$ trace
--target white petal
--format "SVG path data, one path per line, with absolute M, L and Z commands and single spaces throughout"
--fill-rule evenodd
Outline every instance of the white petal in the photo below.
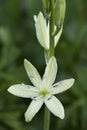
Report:
M 37 18 L 37 16 L 34 16 L 35 23 L 36 33 L 38 40 L 43 47 L 47 50 L 49 49 L 49 30 L 48 26 L 46 22 L 46 20 L 41 12 L 40 12 Z
M 45 100 L 45 103 L 48 109 L 56 116 L 62 119 L 64 118 L 64 109 L 60 101 L 54 96 L 53 96 L 50 98 Z
M 14 95 L 17 96 L 27 98 L 31 98 L 35 97 L 39 95 L 38 90 L 34 87 L 28 85 L 20 84 L 15 84 L 17 85 L 12 85 L 12 86 L 8 88 L 8 92 L 9 92 Z
M 27 60 L 25 58 L 24 63 L 25 69 L 30 79 L 34 86 L 39 87 L 40 87 L 41 79 L 41 78 L 38 72 L 34 66 Z
M 60 31 L 58 33 L 55 37 L 54 39 L 55 43 L 55 47 L 56 46 L 60 38 L 62 33 L 63 27 L 61 27 Z
M 55 79 L 57 71 L 57 65 L 55 57 L 51 57 L 48 63 L 47 62 L 47 67 L 46 67 L 44 76 L 43 77 L 42 86 L 47 88 L 51 87 Z
M 27 110 L 25 113 L 25 118 L 26 122 L 33 120 L 32 119 L 40 109 L 42 107 L 43 103 L 43 98 L 39 98 L 37 99 L 32 101 Z
M 71 85 L 73 85 L 75 80 L 72 78 L 71 79 L 67 79 L 59 82 L 53 85 L 54 86 L 52 92 L 52 94 L 57 94 L 65 91 L 71 87 L 73 86 Z

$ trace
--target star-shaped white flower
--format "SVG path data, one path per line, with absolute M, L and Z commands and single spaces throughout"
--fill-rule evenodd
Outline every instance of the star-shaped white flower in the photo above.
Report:
M 57 63 L 55 57 L 52 57 L 47 64 L 42 80 L 38 72 L 34 66 L 27 60 L 25 58 L 24 63 L 25 69 L 31 81 L 34 86 L 29 85 L 21 84 L 12 85 L 8 90 L 11 94 L 21 97 L 27 98 L 31 98 L 32 100 L 26 112 L 25 113 L 25 118 L 27 122 L 32 120 L 32 119 L 40 109 L 42 106 L 44 102 L 45 104 L 50 111 L 56 116 L 62 119 L 64 118 L 64 108 L 61 103 L 54 95 L 58 94 L 68 89 L 74 84 L 74 80 L 73 78 L 64 80 L 59 82 L 55 84 L 53 84 L 56 77 L 57 69 Z
M 47 50 L 49 50 L 50 44 L 49 31 L 49 21 L 47 24 L 46 20 L 43 15 L 41 11 L 38 15 L 37 17 L 35 14 L 34 18 L 35 22 L 36 33 L 38 40 L 41 45 L 42 46 Z M 54 42 L 55 46 L 56 46 L 58 42 L 62 32 L 63 26 L 54 38 Z M 55 28 L 56 30 L 56 26 L 55 24 Z

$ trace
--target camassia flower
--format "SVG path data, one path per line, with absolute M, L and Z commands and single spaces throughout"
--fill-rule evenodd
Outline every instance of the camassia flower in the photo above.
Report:
M 40 109 L 45 102 L 46 107 L 56 116 L 62 119 L 64 118 L 64 108 L 60 101 L 53 95 L 55 95 L 67 90 L 68 89 L 74 84 L 74 80 L 73 78 L 64 80 L 56 83 L 57 84 L 53 84 L 56 77 L 57 69 L 57 63 L 55 57 L 51 57 L 46 67 L 45 72 L 42 79 L 41 78 L 38 72 L 34 66 L 27 60 L 25 58 L 24 63 L 25 69 L 27 73 L 27 74 L 31 81 L 34 86 L 22 84 L 19 84 L 13 85 L 9 88 L 8 89 L 9 92 L 14 95 L 25 98 L 31 98 L 32 100 L 26 112 L 25 113 L 25 119 L 27 122 L 32 120 L 32 119 Z
M 35 22 L 36 33 L 38 40 L 42 47 L 43 47 L 47 50 L 49 50 L 50 44 L 49 31 L 49 20 L 47 24 L 46 20 L 43 15 L 41 11 L 38 15 L 37 17 L 35 14 L 34 18 Z M 63 27 L 62 26 L 60 30 L 54 38 L 54 42 L 55 46 L 56 46 L 58 42 L 62 32 Z M 54 28 L 56 29 L 56 24 Z

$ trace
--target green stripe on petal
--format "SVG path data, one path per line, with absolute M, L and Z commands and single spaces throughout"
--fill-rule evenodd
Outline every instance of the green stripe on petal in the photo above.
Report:
M 43 103 L 43 98 L 39 98 L 34 100 L 33 100 L 29 106 L 26 112 L 25 113 L 25 118 L 26 122 L 30 122 L 32 119 L 40 109 L 42 107 Z
M 47 88 L 51 87 L 54 82 L 54 81 L 56 77 L 57 69 L 57 65 L 55 57 L 53 55 L 53 58 L 52 56 L 47 64 L 43 78 L 42 85 L 42 87 L 46 87 Z
M 27 60 L 25 58 L 24 63 L 25 69 L 27 73 L 27 74 L 29 77 L 31 81 L 34 86 L 39 88 L 41 83 L 41 78 L 38 72 L 34 66 Z
M 21 84 L 15 84 L 17 85 L 12 85 L 12 86 L 8 88 L 8 92 L 9 92 L 14 95 L 20 97 L 28 98 L 32 98 L 38 96 L 39 96 L 38 90 L 34 87 L 32 86 Z
M 75 81 L 72 77 L 71 79 L 67 79 L 59 82 L 53 85 L 52 94 L 58 94 L 65 91 L 70 88 L 71 88 Z
M 64 118 L 64 109 L 60 101 L 54 96 L 52 96 L 52 97 L 45 100 L 45 103 L 48 109 L 56 116 L 62 119 Z

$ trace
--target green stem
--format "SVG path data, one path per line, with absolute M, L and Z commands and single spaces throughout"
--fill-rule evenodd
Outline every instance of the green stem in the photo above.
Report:
M 48 57 L 47 62 L 49 61 L 50 57 L 54 56 L 54 36 L 52 35 L 54 31 L 54 23 L 55 25 L 54 16 L 54 0 L 50 0 L 50 6 L 51 12 L 50 23 L 49 28 L 50 42 L 50 48 L 48 52 L 45 53 L 48 53 Z M 49 130 L 50 122 L 50 112 L 46 106 L 45 107 L 44 120 L 44 130 Z
M 50 5 L 51 11 L 50 24 L 50 28 L 49 32 L 50 38 L 50 47 L 49 54 L 50 52 L 50 57 L 53 56 L 54 56 L 54 36 L 52 35 L 54 31 L 54 22 L 55 24 L 54 17 L 54 0 L 50 0 Z
M 50 122 L 50 112 L 46 106 L 45 105 L 45 109 L 44 120 L 44 130 L 49 130 Z

